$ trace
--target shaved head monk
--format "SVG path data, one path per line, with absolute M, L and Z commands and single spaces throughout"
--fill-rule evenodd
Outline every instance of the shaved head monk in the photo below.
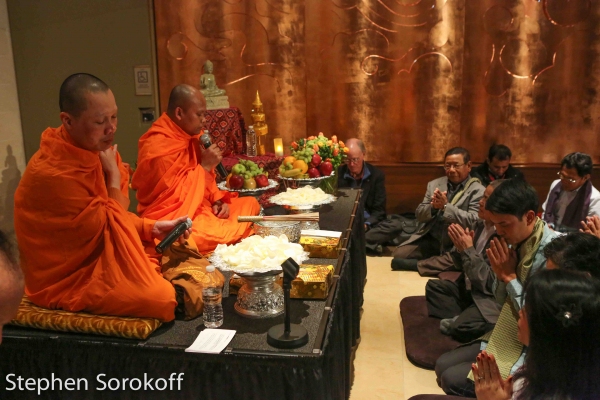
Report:
M 162 321 L 173 321 L 177 304 L 174 286 L 162 277 L 158 261 L 147 256 L 142 243 L 164 238 L 184 218 L 168 221 L 159 221 L 138 217 L 128 211 L 128 169 L 122 161 L 113 142 L 117 125 L 117 106 L 112 92 L 104 82 L 92 75 L 80 73 L 69 76 L 62 84 L 59 97 L 61 127 L 46 129 L 42 134 L 40 148 L 29 162 L 15 195 L 15 226 L 25 278 L 26 293 L 32 302 L 42 307 L 109 315 L 156 318 Z
M 171 91 L 167 112 L 162 115 L 140 139 L 138 147 L 138 166 L 133 176 L 132 187 L 137 191 L 138 213 L 145 218 L 158 219 L 169 219 L 188 214 L 193 221 L 192 236 L 201 254 L 213 251 L 218 244 L 232 244 L 253 233 L 251 223 L 237 223 L 237 215 L 258 215 L 260 208 L 258 202 L 252 197 L 237 198 L 237 193 L 217 190 L 214 169 L 221 160 L 221 153 L 214 144 L 204 151 L 199 143 L 199 135 L 202 131 L 205 121 L 206 102 L 200 91 L 189 85 L 178 85 Z

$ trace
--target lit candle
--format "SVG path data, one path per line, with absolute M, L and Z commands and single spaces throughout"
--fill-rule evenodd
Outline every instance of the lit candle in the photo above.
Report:
M 282 138 L 274 138 L 274 147 L 276 156 L 283 156 L 284 154 L 283 147 Z

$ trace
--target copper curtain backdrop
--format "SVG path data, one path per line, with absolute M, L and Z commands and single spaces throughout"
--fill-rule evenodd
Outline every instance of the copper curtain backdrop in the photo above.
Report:
M 600 2 L 586 0 L 162 0 L 154 0 L 161 107 L 165 110 L 171 88 L 180 82 L 198 86 L 203 64 L 207 58 L 213 62 L 218 85 L 227 90 L 231 105 L 239 106 L 248 122 L 253 98 L 259 89 L 269 127 L 269 145 L 272 151 L 272 137 L 283 136 L 285 146 L 297 138 L 322 132 L 342 138 L 359 137 L 365 141 L 369 160 L 384 164 L 424 162 L 440 163 L 447 148 L 459 145 L 469 148 L 475 161 L 483 160 L 491 143 L 504 143 L 513 149 L 513 163 L 558 163 L 567 152 L 582 151 L 592 155 L 595 163 L 600 162 L 599 142 L 600 114 Z

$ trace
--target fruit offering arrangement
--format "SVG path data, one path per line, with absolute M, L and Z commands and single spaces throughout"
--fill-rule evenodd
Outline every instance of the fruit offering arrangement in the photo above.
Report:
M 292 142 L 291 147 L 292 152 L 291 156 L 286 157 L 280 167 L 280 174 L 282 178 L 305 179 L 311 179 L 331 176 L 333 173 L 342 162 L 348 150 L 342 141 L 338 141 L 337 136 L 333 136 L 329 140 L 322 132 L 317 136 L 311 136 L 306 139 L 302 139 Z
M 290 243 L 286 235 L 260 237 L 262 236 L 254 235 L 241 240 L 238 244 L 230 245 L 219 244 L 213 254 L 209 259 L 210 262 L 221 270 L 230 270 L 240 274 L 267 272 L 274 270 L 281 270 L 281 264 L 291 256 L 299 265 L 308 259 L 308 253 L 304 250 L 302 246 L 296 243 Z
M 250 160 L 239 159 L 239 162 L 233 166 L 231 172 L 226 179 L 226 185 L 227 189 L 240 190 L 244 189 L 248 190 L 265 188 L 271 185 L 271 183 L 262 168 L 259 168 L 257 164 Z

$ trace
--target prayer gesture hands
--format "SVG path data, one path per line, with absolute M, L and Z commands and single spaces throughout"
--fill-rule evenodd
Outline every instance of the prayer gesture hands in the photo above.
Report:
M 228 204 L 223 202 L 219 200 L 214 203 L 212 207 L 212 212 L 213 210 L 214 215 L 221 219 L 227 219 L 229 216 L 229 212 L 230 212 Z
M 222 155 L 221 151 L 216 144 L 212 144 L 211 146 L 206 149 L 202 150 L 200 163 L 205 170 L 211 171 L 220 163 L 222 159 Z
M 151 234 L 152 238 L 160 240 L 164 239 L 177 225 L 187 220 L 188 216 L 187 215 L 173 220 L 165 221 L 156 221 L 152 229 Z M 188 228 L 178 239 L 180 244 L 184 244 L 185 240 L 189 238 L 192 232 L 192 228 Z
M 507 244 L 504 238 L 495 238 L 491 241 L 489 249 L 486 250 L 492 268 L 498 278 L 505 283 L 517 278 L 516 274 L 517 260 L 517 252 L 513 249 L 509 249 Z
M 448 229 L 448 233 L 450 238 L 455 246 L 460 253 L 469 248 L 473 247 L 473 243 L 474 231 L 467 229 L 469 228 L 463 229 L 459 224 L 451 224 Z
M 99 156 L 103 171 L 106 176 L 106 181 L 107 187 L 111 187 L 119 189 L 120 187 L 121 174 L 120 173 L 117 162 L 117 146 L 116 144 L 109 149 L 99 152 Z
M 436 188 L 434 191 L 431 201 L 431 203 L 432 207 L 439 210 L 439 209 L 443 209 L 444 207 L 448 202 L 447 195 L 447 191 L 443 192 Z
M 512 398 L 513 390 L 513 385 L 512 376 L 509 376 L 506 380 L 502 379 L 497 363 L 493 355 L 487 353 L 483 350 L 477 357 L 477 363 L 472 365 L 472 371 L 474 376 L 475 390 L 478 400 L 508 400 Z
M 586 221 L 581 221 L 582 227 L 581 232 L 588 233 L 600 238 L 600 217 L 596 215 L 595 215 L 591 217 L 586 217 Z

